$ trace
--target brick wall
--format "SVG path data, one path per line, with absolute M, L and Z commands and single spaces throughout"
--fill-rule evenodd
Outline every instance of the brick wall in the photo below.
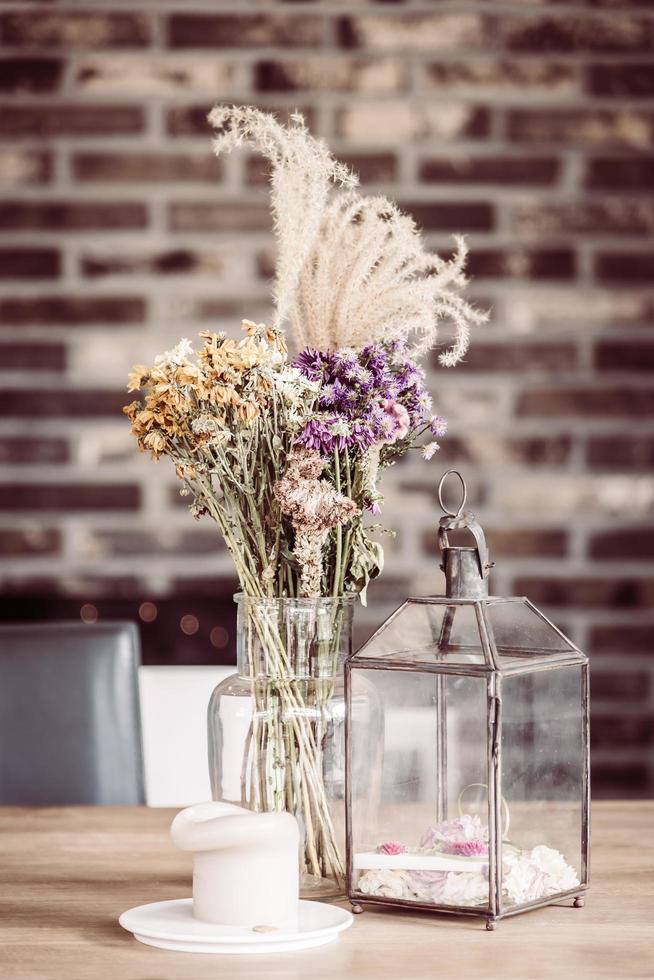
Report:
M 160 659 L 207 657 L 207 602 L 232 590 L 230 563 L 211 525 L 192 523 L 164 461 L 157 468 L 136 454 L 120 412 L 126 371 L 183 336 L 208 327 L 233 329 L 242 315 L 264 317 L 268 309 L 271 248 L 266 191 L 259 162 L 239 155 L 216 161 L 209 152 L 206 112 L 215 100 L 250 101 L 284 112 L 299 106 L 317 132 L 361 172 L 365 188 L 390 193 L 415 214 L 433 247 L 447 250 L 451 231 L 466 231 L 472 250 L 473 294 L 493 312 L 462 367 L 449 372 L 432 365 L 432 389 L 452 428 L 437 461 L 404 463 L 387 479 L 385 518 L 402 533 L 389 549 L 387 571 L 356 627 L 361 637 L 410 591 L 434 591 L 441 586 L 435 558 L 435 482 L 446 464 L 462 467 L 496 559 L 495 592 L 529 594 L 593 655 L 595 785 L 598 794 L 641 795 L 654 790 L 654 670 L 650 605 L 654 592 L 653 504 L 654 230 L 654 12 L 648 2 L 350 2 L 107 2 L 102 4 L 4 3 L 0 6 L 1 91 L 0 393 L 0 543 L 5 617 L 32 596 L 55 610 L 107 602 L 166 602 L 187 613 L 204 603 L 182 653 L 160 635 Z M 223 634 L 213 634 L 216 660 L 229 648 Z

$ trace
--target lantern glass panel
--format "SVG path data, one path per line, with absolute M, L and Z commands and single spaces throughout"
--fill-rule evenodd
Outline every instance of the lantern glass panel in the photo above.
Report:
M 424 601 L 409 599 L 361 648 L 357 656 L 374 659 L 388 659 L 398 663 L 419 664 L 433 664 L 439 662 L 453 664 L 485 666 L 486 661 L 483 649 L 481 645 L 477 612 L 474 603 L 448 603 L 443 600 Z
M 513 598 L 509 599 L 491 599 L 484 603 L 485 615 L 501 665 L 509 665 L 512 661 L 528 659 L 533 663 L 535 659 L 549 659 L 568 660 L 570 656 L 578 653 L 578 649 L 525 598 Z
M 461 675 L 431 671 L 369 668 L 352 665 L 350 673 L 350 696 L 353 701 L 373 686 L 384 711 L 384 730 L 379 791 L 371 808 L 369 794 L 358 794 L 354 785 L 350 807 L 352 893 L 366 899 L 399 901 L 444 908 L 473 908 L 483 914 L 489 908 L 488 845 L 486 838 L 488 821 L 487 764 L 487 676 Z M 351 738 L 349 764 L 351 773 L 365 767 L 373 747 Z M 461 844 L 476 838 L 469 854 Z
M 502 682 L 501 790 L 505 813 L 510 818 L 509 827 L 505 826 L 502 850 L 502 903 L 508 908 L 536 902 L 576 888 L 586 878 L 582 858 L 583 809 L 585 797 L 583 741 L 583 665 L 505 675 Z

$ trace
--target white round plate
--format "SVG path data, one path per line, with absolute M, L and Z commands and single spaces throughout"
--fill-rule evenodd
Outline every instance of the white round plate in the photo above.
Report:
M 144 944 L 177 951 L 222 954 L 256 954 L 293 951 L 324 945 L 334 940 L 338 933 L 348 928 L 353 920 L 351 913 L 336 906 L 310 901 L 300 901 L 297 927 L 270 932 L 260 932 L 244 927 L 215 925 L 195 919 L 193 915 L 193 900 L 189 898 L 148 904 L 125 911 L 119 918 L 119 924 Z

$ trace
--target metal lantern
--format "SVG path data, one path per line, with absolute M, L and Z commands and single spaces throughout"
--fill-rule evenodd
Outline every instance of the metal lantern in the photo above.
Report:
M 462 475 L 450 469 L 441 480 L 437 493 L 445 516 L 440 520 L 439 539 L 447 595 L 408 599 L 346 663 L 347 733 L 347 891 L 355 913 L 372 904 L 480 916 L 491 930 L 499 919 L 566 899 L 581 907 L 589 878 L 589 742 L 588 658 L 525 597 L 488 597 L 490 562 L 483 531 L 472 514 L 464 511 L 466 492 Z M 384 710 L 383 745 L 371 744 L 356 714 L 373 690 Z M 447 512 L 442 499 L 443 482 L 451 472 L 460 479 L 464 497 L 457 512 Z M 450 542 L 462 531 L 473 538 L 464 547 Z

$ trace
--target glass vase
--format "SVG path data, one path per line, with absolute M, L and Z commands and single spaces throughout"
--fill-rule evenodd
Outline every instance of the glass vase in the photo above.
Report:
M 297 817 L 300 828 L 301 895 L 315 898 L 338 894 L 344 891 L 345 711 L 342 664 L 351 651 L 353 597 L 302 599 L 258 599 L 239 594 L 234 598 L 237 604 L 237 673 L 224 680 L 213 692 L 208 709 L 209 766 L 213 798 L 261 811 L 287 810 Z M 365 703 L 365 691 L 359 710 L 360 719 L 373 721 L 374 707 Z

